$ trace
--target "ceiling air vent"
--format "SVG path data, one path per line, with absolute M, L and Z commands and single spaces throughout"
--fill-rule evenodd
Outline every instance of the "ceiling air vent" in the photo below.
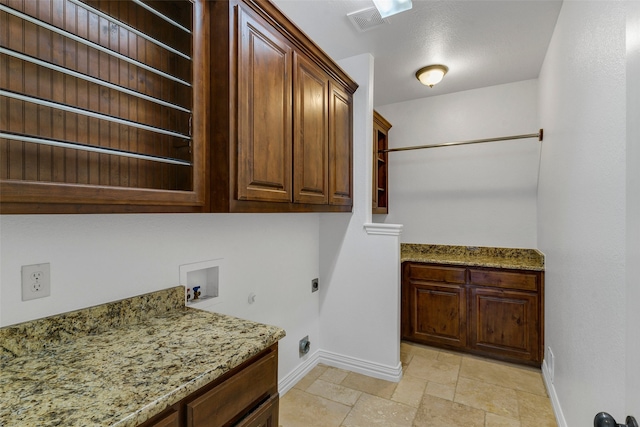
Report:
M 379 12 L 376 7 L 371 7 L 366 9 L 361 10 L 347 14 L 347 16 L 354 26 L 359 32 L 363 32 L 368 31 L 389 23 L 387 20 L 382 18 Z

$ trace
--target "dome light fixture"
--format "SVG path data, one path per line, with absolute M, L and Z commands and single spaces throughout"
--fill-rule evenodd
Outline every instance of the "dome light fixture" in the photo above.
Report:
M 423 67 L 416 72 L 416 78 L 424 85 L 431 87 L 440 82 L 448 71 L 448 67 L 444 65 L 438 64 Z

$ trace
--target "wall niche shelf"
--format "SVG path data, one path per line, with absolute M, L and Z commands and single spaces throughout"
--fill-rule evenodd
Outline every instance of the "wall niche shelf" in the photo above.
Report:
M 202 308 L 213 306 L 222 302 L 220 290 L 220 276 L 223 258 L 194 263 L 181 265 L 179 268 L 180 274 L 180 283 L 187 289 L 186 302 L 187 306 Z M 193 289 L 197 287 L 200 294 L 196 297 Z

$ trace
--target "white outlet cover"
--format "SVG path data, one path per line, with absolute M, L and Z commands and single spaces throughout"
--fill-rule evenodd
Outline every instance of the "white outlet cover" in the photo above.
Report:
M 50 296 L 51 289 L 50 286 L 50 263 L 43 263 L 41 264 L 37 264 L 22 266 L 21 270 L 22 276 L 22 301 L 26 301 Z

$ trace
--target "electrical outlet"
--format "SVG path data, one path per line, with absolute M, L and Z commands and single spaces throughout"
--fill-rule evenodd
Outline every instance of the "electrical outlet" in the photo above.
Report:
M 312 293 L 318 291 L 319 287 L 319 280 L 320 279 L 316 278 L 312 280 L 312 285 L 311 287 Z
M 39 298 L 50 296 L 50 263 L 45 263 L 41 264 L 37 264 L 22 266 L 21 270 L 22 276 L 22 301 L 26 301 Z

